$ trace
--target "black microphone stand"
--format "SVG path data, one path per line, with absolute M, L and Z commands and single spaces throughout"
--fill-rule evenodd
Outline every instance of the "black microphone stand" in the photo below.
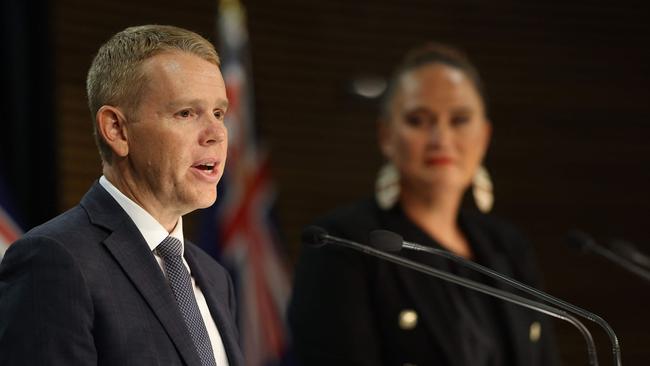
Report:
M 567 238 L 569 244 L 582 250 L 588 252 L 592 252 L 601 256 L 616 264 L 624 269 L 637 275 L 645 280 L 650 282 L 650 271 L 647 270 L 628 259 L 619 255 L 612 251 L 596 243 L 596 242 L 592 237 L 585 233 L 577 230 L 573 230 L 568 233 Z
M 615 252 L 619 255 L 642 267 L 642 268 L 650 270 L 650 256 L 649 256 L 638 249 L 636 245 L 628 241 L 621 239 L 614 239 L 609 242 L 609 247 Z
M 395 240 L 399 240 L 402 247 L 407 249 L 424 252 L 443 257 L 457 263 L 490 277 L 504 282 L 517 289 L 546 301 L 565 310 L 572 312 L 598 324 L 605 330 L 609 337 L 612 347 L 613 356 L 615 365 L 622 366 L 620 347 L 619 341 L 613 329 L 604 319 L 599 316 L 565 301 L 561 300 L 535 288 L 524 284 L 490 269 L 445 250 L 434 248 L 411 242 L 405 241 L 398 234 L 385 230 L 376 230 L 370 233 L 370 245 L 376 248 L 387 247 L 393 248 L 395 245 L 382 245 L 380 241 Z
M 346 239 L 340 238 L 327 234 L 325 230 L 317 227 L 308 227 L 303 233 L 303 241 L 314 246 L 321 246 L 329 242 L 344 246 L 388 261 L 444 280 L 520 306 L 566 321 L 574 325 L 581 333 L 586 341 L 589 361 L 589 365 L 594 366 L 598 366 L 597 354 L 595 344 L 589 330 L 576 318 L 563 310 L 541 303 L 461 277 L 385 252 Z

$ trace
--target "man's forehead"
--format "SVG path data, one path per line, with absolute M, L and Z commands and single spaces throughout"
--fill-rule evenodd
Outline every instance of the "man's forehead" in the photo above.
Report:
M 191 95 L 196 89 L 203 90 L 208 87 L 214 95 L 206 97 L 209 102 L 222 104 L 227 103 L 224 81 L 218 66 L 193 54 L 175 52 L 157 55 L 152 57 L 145 62 L 142 70 L 147 81 L 150 87 L 166 89 L 173 94 L 178 94 L 185 95 L 185 99 L 203 99 L 203 95 Z
M 180 107 L 190 105 L 201 105 L 207 102 L 214 107 L 223 109 L 227 109 L 229 105 L 229 102 L 226 97 L 220 97 L 215 100 L 206 99 L 200 98 L 181 98 L 183 97 L 177 99 L 171 100 L 167 105 L 172 108 L 175 107 Z
M 180 73 L 187 70 L 192 70 L 201 72 L 212 75 L 218 75 L 219 78 L 222 78 L 220 69 L 218 65 L 211 61 L 192 53 L 181 51 L 171 50 L 173 51 L 164 51 L 151 56 L 143 62 L 143 71 L 148 72 L 156 70 L 162 71 L 173 74 Z

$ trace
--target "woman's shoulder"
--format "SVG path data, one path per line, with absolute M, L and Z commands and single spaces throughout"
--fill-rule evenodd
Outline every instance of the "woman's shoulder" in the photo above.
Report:
M 375 229 L 380 228 L 381 210 L 372 198 L 367 198 L 335 208 L 316 218 L 312 224 L 322 227 L 333 235 L 337 235 L 357 233 L 366 233 Z
M 461 215 L 464 219 L 489 231 L 499 233 L 506 235 L 521 235 L 522 233 L 520 229 L 510 220 L 496 214 L 488 213 L 483 213 L 473 210 L 462 210 Z
M 476 230 L 480 231 L 482 235 L 487 235 L 492 243 L 505 252 L 510 253 L 521 253 L 531 250 L 530 242 L 522 230 L 511 221 L 495 214 L 488 214 L 472 211 L 463 211 L 461 215 L 467 226 Z
M 514 273 L 514 277 L 523 282 L 534 285 L 539 285 L 539 276 L 534 247 L 525 234 L 518 227 L 508 220 L 493 214 L 471 213 L 462 215 L 468 226 L 473 228 L 475 237 L 485 238 L 487 241 L 480 241 L 485 245 L 492 250 L 503 256 L 510 264 Z

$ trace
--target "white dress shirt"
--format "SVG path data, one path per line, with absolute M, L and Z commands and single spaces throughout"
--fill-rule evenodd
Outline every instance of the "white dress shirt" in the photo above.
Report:
M 152 216 L 140 206 L 126 196 L 102 175 L 99 181 L 100 185 L 113 197 L 124 210 L 132 220 L 144 238 L 155 257 L 164 274 L 164 268 L 162 258 L 156 254 L 155 248 L 168 236 L 174 237 L 180 240 L 184 253 L 184 241 L 182 225 L 182 217 L 180 217 L 172 232 L 168 233 L 164 227 Z M 205 298 L 200 288 L 196 285 L 194 277 L 191 274 L 190 267 L 183 256 L 183 262 L 190 274 L 193 291 L 201 314 L 207 330 L 210 340 L 216 363 L 218 366 L 228 366 L 228 361 L 223 343 L 215 322 L 211 315 Z M 178 306 L 175 304 L 170 304 L 170 306 Z

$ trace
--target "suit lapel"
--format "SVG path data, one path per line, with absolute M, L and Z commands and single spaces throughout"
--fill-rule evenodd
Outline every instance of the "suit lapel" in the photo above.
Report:
M 146 301 L 167 332 L 187 365 L 201 365 L 199 357 L 175 300 L 162 272 L 149 248 L 135 225 L 119 205 L 99 184 L 95 184 L 82 200 L 81 205 L 85 208 L 94 224 L 113 231 L 104 241 L 104 244 Z
M 224 287 L 214 283 L 215 276 L 209 276 L 206 272 L 203 266 L 198 264 L 198 258 L 195 252 L 196 249 L 190 245 L 186 245 L 185 257 L 191 269 L 192 275 L 195 279 L 196 283 L 201 290 L 205 298 L 211 314 L 216 324 L 224 346 L 229 361 L 229 365 L 234 366 L 244 365 L 239 348 L 237 331 L 234 327 L 234 324 L 229 315 L 228 306 L 219 299 L 228 299 L 231 295 L 227 293 L 221 293 L 217 288 Z
M 531 360 L 526 357 L 530 351 L 529 335 L 526 333 L 529 320 L 526 315 L 529 310 L 514 304 L 499 300 L 499 306 L 504 316 L 507 334 L 512 345 L 511 350 L 517 364 L 528 364 Z M 461 215 L 462 220 L 461 223 L 463 230 L 473 244 L 473 248 L 476 253 L 477 257 L 482 258 L 483 265 L 508 277 L 515 278 L 509 261 L 505 254 L 498 248 L 494 248 L 493 244 L 494 240 L 490 239 L 487 234 L 469 220 L 464 219 Z M 505 291 L 513 292 L 513 288 L 502 282 L 494 280 L 490 285 Z
M 448 342 L 452 332 L 448 329 L 445 329 L 444 325 L 450 324 L 448 318 L 444 315 L 448 313 L 443 310 L 434 308 L 433 304 L 442 304 L 449 305 L 447 297 L 442 286 L 436 286 L 438 291 L 422 291 L 423 288 L 413 275 L 413 270 L 405 268 L 397 268 L 398 277 L 412 301 L 416 306 L 425 326 L 437 341 L 436 343 L 440 346 L 450 364 L 455 365 L 461 365 L 459 355 L 462 354 L 461 350 L 456 346 L 456 342 Z M 434 281 L 443 281 L 435 278 L 428 278 L 425 280 Z M 424 287 L 430 290 L 433 286 L 429 286 Z
M 446 329 L 443 325 L 452 325 L 448 317 L 450 312 L 447 308 L 451 305 L 442 280 L 423 274 L 407 268 L 396 266 L 396 273 L 411 301 L 415 304 L 425 326 L 437 341 L 449 362 L 453 365 L 461 365 L 461 358 L 462 350 L 457 346 L 457 342 L 448 342 L 455 329 Z M 426 245 L 431 245 L 431 239 L 416 226 L 407 220 L 402 212 L 395 212 L 400 208 L 394 208 L 383 215 L 383 220 L 384 227 L 397 233 L 415 233 L 414 237 L 406 237 L 403 239 Z M 398 255 L 420 263 L 431 264 L 432 260 L 440 264 L 440 260 L 431 257 L 427 254 L 404 251 Z M 433 266 L 440 269 L 440 265 Z

